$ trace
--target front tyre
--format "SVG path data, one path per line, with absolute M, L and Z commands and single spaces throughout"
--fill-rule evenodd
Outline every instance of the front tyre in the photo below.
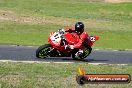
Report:
M 38 58 L 42 58 L 43 59 L 47 57 L 52 47 L 50 44 L 46 44 L 41 46 L 36 50 L 36 57 Z

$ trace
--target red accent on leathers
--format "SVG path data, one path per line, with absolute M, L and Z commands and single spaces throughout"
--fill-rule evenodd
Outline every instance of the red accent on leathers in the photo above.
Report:
M 74 31 L 72 33 L 75 33 L 77 35 L 78 35 L 79 40 L 78 43 L 74 44 L 74 48 L 81 48 L 81 46 L 85 39 L 88 39 L 84 42 L 88 42 L 89 45 L 90 43 L 90 38 L 89 40 L 87 32 L 84 32 L 80 34 L 77 34 L 75 31 L 75 29 L 73 28 L 65 28 L 65 31 L 68 32 L 70 30 Z

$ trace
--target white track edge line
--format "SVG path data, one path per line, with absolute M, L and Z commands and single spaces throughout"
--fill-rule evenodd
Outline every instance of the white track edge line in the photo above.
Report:
M 63 64 L 71 64 L 75 63 L 76 65 L 76 62 L 54 62 L 46 61 L 48 62 L 35 61 L 22 61 L 8 60 L 0 60 L 0 62 L 11 62 L 18 63 L 16 62 L 21 63 L 50 63 Z M 89 63 L 87 64 L 96 65 L 129 65 L 127 64 L 116 64 L 102 63 Z M 82 61 L 81 63 L 83 63 Z M 85 64 L 85 63 L 84 62 L 84 64 Z

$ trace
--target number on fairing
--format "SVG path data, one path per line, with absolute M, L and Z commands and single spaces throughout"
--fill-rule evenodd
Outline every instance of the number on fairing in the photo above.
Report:
M 90 40 L 92 41 L 96 41 L 94 37 L 92 36 L 90 36 Z
M 55 42 L 60 42 L 61 40 L 61 36 L 60 38 L 61 35 L 57 32 L 55 32 L 51 37 L 50 39 Z

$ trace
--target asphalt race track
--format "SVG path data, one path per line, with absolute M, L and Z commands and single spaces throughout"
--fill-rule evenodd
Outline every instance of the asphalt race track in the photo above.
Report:
M 0 61 L 6 60 L 19 61 L 33 61 L 48 62 L 73 62 L 78 63 L 82 62 L 95 63 L 102 63 L 117 64 L 132 64 L 132 51 L 119 51 L 103 50 L 93 50 L 93 51 L 89 57 L 88 57 L 83 61 L 71 60 L 73 59 L 69 57 L 69 58 L 64 57 L 62 58 L 56 58 L 58 57 L 53 58 L 39 59 L 35 57 L 35 52 L 38 47 L 34 47 L 20 46 L 14 46 L 0 45 Z

